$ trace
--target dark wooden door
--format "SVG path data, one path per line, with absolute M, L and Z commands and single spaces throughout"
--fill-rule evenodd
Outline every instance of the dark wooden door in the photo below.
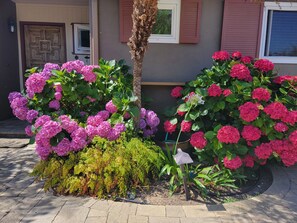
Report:
M 42 67 L 46 62 L 61 64 L 66 62 L 66 54 L 65 31 L 65 24 L 58 24 L 36 23 L 24 23 L 24 22 L 20 24 L 22 29 L 23 61 L 23 66 L 24 70 L 29 68 L 36 67 Z

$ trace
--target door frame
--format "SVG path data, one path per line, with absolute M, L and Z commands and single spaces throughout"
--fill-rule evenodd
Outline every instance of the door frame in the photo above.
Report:
M 21 64 L 22 70 L 22 75 L 26 74 L 25 73 L 26 68 L 25 65 L 26 64 L 25 41 L 24 26 L 27 25 L 33 25 L 56 26 L 60 26 L 62 29 L 64 33 L 64 40 L 65 62 L 67 59 L 67 49 L 66 44 L 67 46 L 66 37 L 66 32 L 65 23 L 60 23 L 42 22 L 36 22 L 24 21 L 20 21 L 20 33 L 21 51 L 21 56 L 22 66 Z M 23 82 L 25 82 L 25 79 L 23 79 Z

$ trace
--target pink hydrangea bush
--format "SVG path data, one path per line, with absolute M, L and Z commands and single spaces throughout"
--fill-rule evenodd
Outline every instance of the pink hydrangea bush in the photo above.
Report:
M 138 134 L 133 127 L 133 116 L 137 115 L 133 99 L 132 88 L 132 80 L 131 75 L 127 73 L 126 68 L 120 63 L 111 62 L 100 60 L 98 65 L 86 65 L 81 61 L 76 60 L 67 62 L 60 67 L 59 65 L 50 63 L 46 64 L 42 70 L 32 69 L 30 74 L 26 82 L 26 90 L 25 94 L 14 92 L 10 93 L 8 97 L 13 113 L 16 117 L 22 120 L 26 120 L 30 123 L 25 130 L 26 134 L 34 139 L 36 143 L 36 152 L 43 161 L 53 155 L 58 156 L 67 156 L 72 152 L 78 152 L 90 146 L 94 138 L 99 137 L 111 141 L 117 140 L 125 132 L 133 135 Z M 156 113 L 150 110 L 141 109 L 145 110 L 140 124 L 146 123 L 140 127 L 143 137 L 148 137 L 153 135 L 157 132 L 160 121 Z
M 205 69 L 192 81 L 188 82 L 181 92 L 182 94 L 177 102 L 175 117 L 167 120 L 164 124 L 165 131 L 172 134 L 177 131 L 179 124 L 182 130 L 190 134 L 190 143 L 195 149 L 199 161 L 207 165 L 218 165 L 222 168 L 227 168 L 234 172 L 252 168 L 256 168 L 260 165 L 264 165 L 271 159 L 275 158 L 286 166 L 291 166 L 297 163 L 297 93 L 297 81 L 296 76 L 278 76 L 274 71 L 274 65 L 271 61 L 264 59 L 256 59 L 243 55 L 238 51 L 230 54 L 224 50 L 213 53 L 214 66 L 209 69 Z M 194 97 L 198 98 L 192 103 L 188 102 Z

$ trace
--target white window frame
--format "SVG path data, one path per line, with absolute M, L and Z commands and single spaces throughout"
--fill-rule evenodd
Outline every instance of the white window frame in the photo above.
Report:
M 265 48 L 267 36 L 268 22 L 268 15 L 270 10 L 287 11 L 297 11 L 297 3 L 281 2 L 265 2 L 264 7 L 262 25 L 261 39 L 260 46 L 259 57 L 261 58 L 268 59 L 273 62 L 275 63 L 290 64 L 297 64 L 297 55 L 296 57 L 286 56 L 265 56 Z
M 168 35 L 166 34 L 151 34 L 149 41 L 151 43 L 179 43 L 180 23 L 181 0 L 158 0 L 158 9 L 172 10 L 171 32 L 172 33 Z
M 90 27 L 89 24 L 87 24 L 73 23 L 73 54 L 84 55 L 89 55 L 90 53 L 90 47 L 83 47 L 81 41 L 81 31 L 90 31 Z

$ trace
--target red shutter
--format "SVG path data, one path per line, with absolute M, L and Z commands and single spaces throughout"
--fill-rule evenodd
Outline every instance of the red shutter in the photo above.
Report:
M 181 0 L 181 7 L 180 28 L 180 43 L 198 43 L 199 41 L 200 22 L 202 2 L 201 0 Z
M 254 3 L 250 1 L 242 0 L 225 0 L 224 12 L 221 45 L 221 49 L 230 52 L 241 51 L 243 55 L 256 57 L 258 56 L 260 37 L 262 22 L 263 4 L 258 3 Z
M 131 16 L 133 11 L 133 0 L 121 0 L 119 1 L 120 21 L 120 41 L 123 42 L 128 42 L 132 34 L 132 27 L 133 25 Z

